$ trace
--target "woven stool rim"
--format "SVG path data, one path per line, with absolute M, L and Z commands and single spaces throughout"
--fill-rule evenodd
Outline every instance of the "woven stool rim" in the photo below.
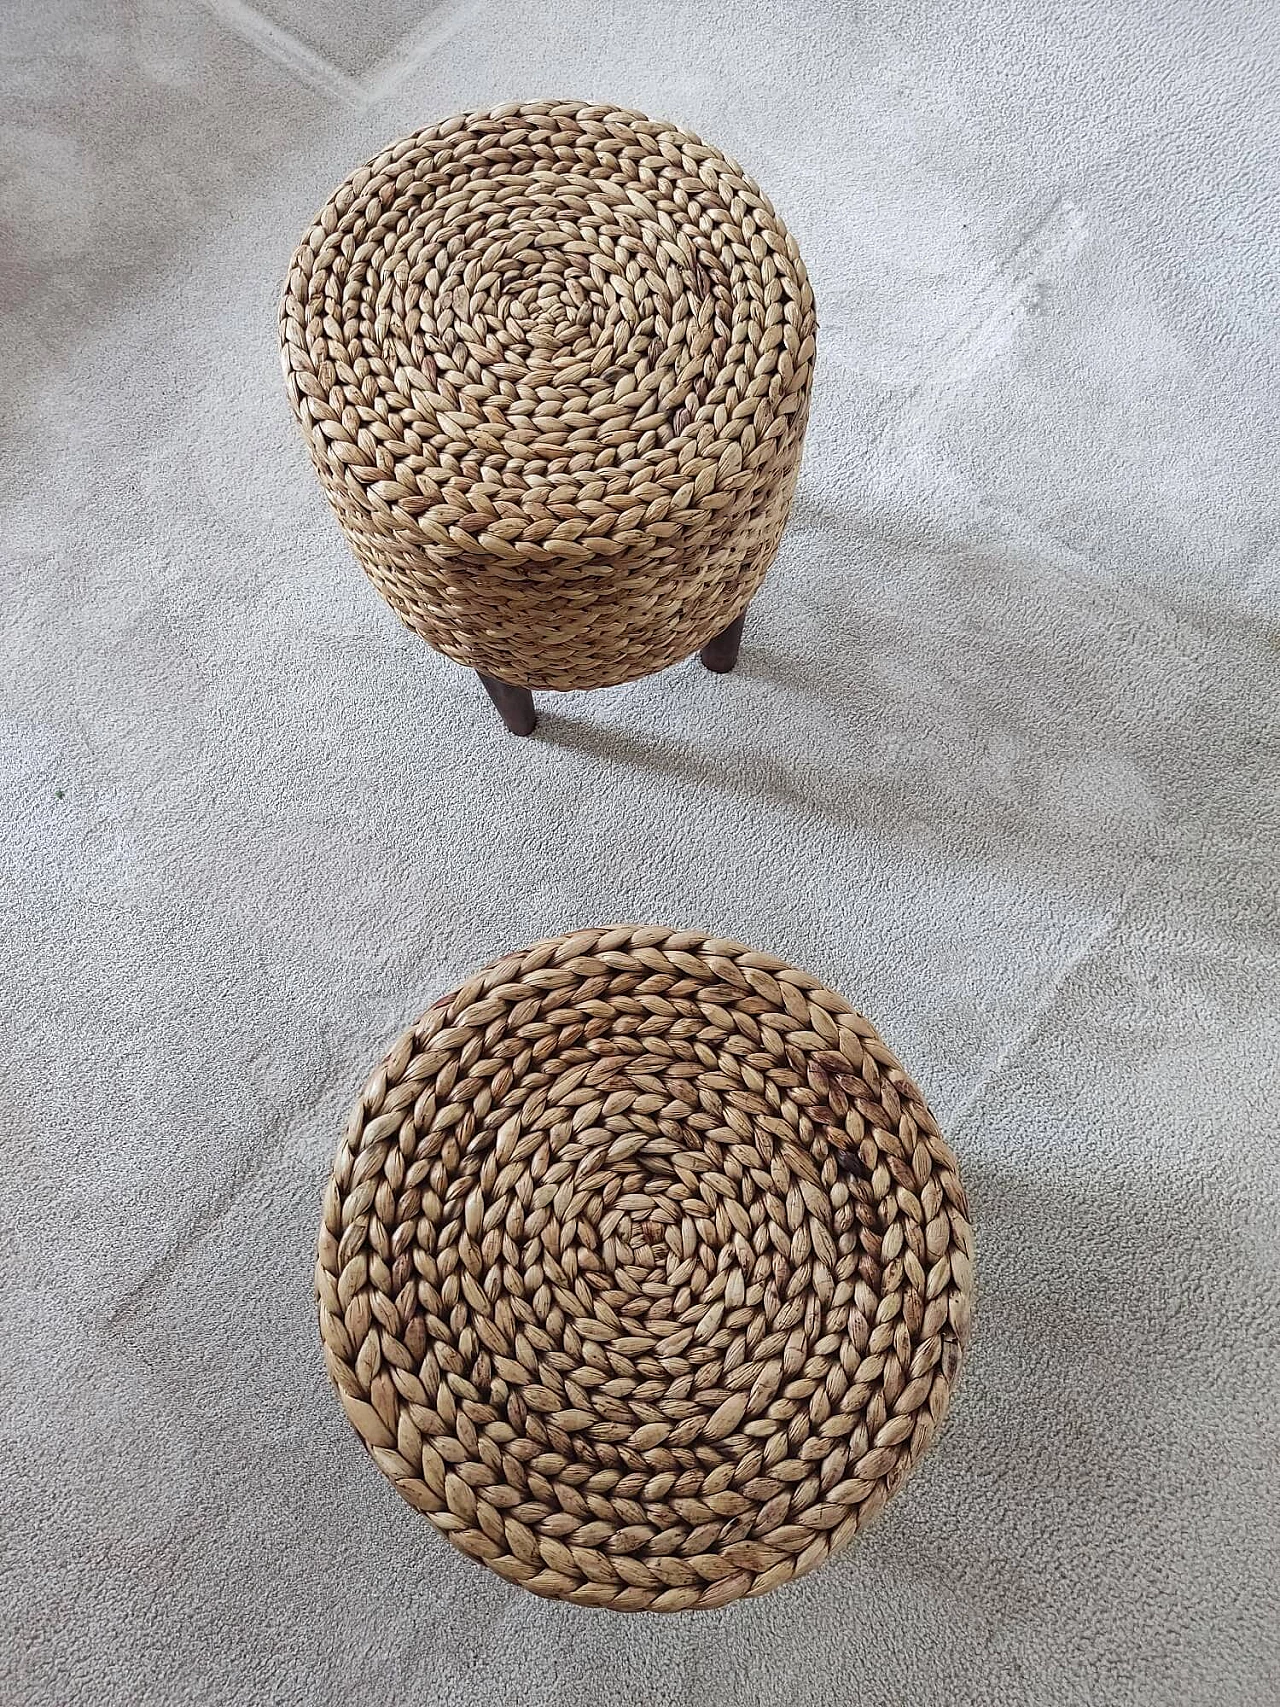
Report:
M 500 679 L 531 686 L 589 687 L 646 673 L 691 652 L 746 608 L 777 548 L 798 469 L 807 413 L 816 326 L 811 289 L 795 243 L 760 188 L 728 156 L 681 127 L 611 106 L 544 99 L 459 114 L 404 137 L 356 170 L 328 201 L 294 253 L 280 309 L 281 354 L 288 393 L 327 495 L 361 565 L 402 619 L 440 651 Z
M 348 1417 L 395 1489 L 465 1553 L 536 1594 L 614 1610 L 692 1611 L 763 1593 L 811 1570 L 845 1546 L 899 1488 L 943 1421 L 970 1331 L 972 1238 L 959 1170 L 918 1089 L 868 1020 L 814 977 L 729 939 L 647 925 L 619 925 L 548 939 L 502 957 L 434 1004 L 394 1045 L 351 1112 L 326 1192 L 315 1276 L 326 1362 Z

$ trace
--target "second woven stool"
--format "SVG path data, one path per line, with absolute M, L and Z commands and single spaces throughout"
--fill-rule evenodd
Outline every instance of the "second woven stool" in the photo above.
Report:
M 972 1243 L 958 1167 L 918 1090 L 869 1021 L 814 977 L 735 942 L 651 926 L 623 925 L 545 941 L 506 956 L 436 1003 L 395 1044 L 353 1108 L 326 1193 L 315 1274 L 324 1354 L 346 1413 L 394 1488 L 467 1555 L 539 1595 L 623 1611 L 707 1609 L 787 1583 L 841 1550 L 899 1488 L 943 1421 L 969 1330 Z
M 454 117 L 398 142 L 352 175 L 327 204 L 295 254 L 281 307 L 282 358 L 289 395 L 330 502 L 360 564 L 401 619 L 440 652 L 476 670 L 512 730 L 529 734 L 535 722 L 530 689 L 589 689 L 639 678 L 701 649 L 708 668 L 732 669 L 746 609 L 776 552 L 793 493 L 807 417 L 815 331 L 813 297 L 796 245 L 765 197 L 736 164 L 692 135 L 635 113 L 572 103 L 532 102 Z

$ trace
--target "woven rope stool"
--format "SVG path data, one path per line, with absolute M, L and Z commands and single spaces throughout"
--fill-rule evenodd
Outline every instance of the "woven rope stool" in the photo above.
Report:
M 531 102 L 453 117 L 398 142 L 354 173 L 323 209 L 293 258 L 280 312 L 282 358 L 288 393 L 325 491 L 359 563 L 401 620 L 443 654 L 476 670 L 511 730 L 526 735 L 536 725 L 530 689 L 582 689 L 630 681 L 700 650 L 713 671 L 734 667 L 744 613 L 778 547 L 798 473 L 816 336 L 812 293 L 795 244 L 766 198 L 734 162 L 688 133 L 634 113 L 570 103 Z
M 621 1611 L 703 1609 L 767 1591 L 814 1568 L 845 1545 L 899 1487 L 942 1423 L 969 1330 L 972 1240 L 957 1166 L 916 1088 L 868 1021 L 814 978 L 733 942 L 632 924 L 545 941 L 502 959 L 435 1004 L 394 1046 L 353 1109 L 326 1194 L 316 1273 L 322 1346 L 344 1408 L 382 1472 L 462 1551 L 537 1594 Z

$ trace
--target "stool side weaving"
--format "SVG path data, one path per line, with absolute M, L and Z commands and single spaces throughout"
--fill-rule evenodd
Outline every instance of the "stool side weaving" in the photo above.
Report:
M 399 141 L 355 172 L 326 205 L 294 254 L 280 310 L 281 355 L 288 394 L 328 499 L 360 564 L 399 618 L 440 652 L 496 680 L 525 688 L 578 689 L 614 684 L 658 670 L 699 650 L 746 609 L 778 547 L 798 472 L 807 417 L 816 328 L 812 292 L 794 241 L 762 192 L 731 159 L 677 127 L 609 107 L 541 100 L 459 115 Z
M 553 938 L 502 958 L 435 1003 L 397 1042 L 352 1109 L 325 1197 L 315 1274 L 326 1363 L 350 1421 L 395 1489 L 467 1555 L 541 1596 L 621 1611 L 702 1609 L 765 1592 L 811 1570 L 845 1546 L 899 1488 L 943 1421 L 969 1333 L 973 1243 L 959 1170 L 919 1091 L 870 1023 L 815 978 L 728 939 L 629 924 Z

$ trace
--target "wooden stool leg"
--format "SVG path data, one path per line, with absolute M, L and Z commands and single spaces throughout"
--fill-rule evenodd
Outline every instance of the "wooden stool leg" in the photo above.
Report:
M 529 736 L 537 726 L 537 716 L 534 706 L 532 694 L 529 689 L 508 684 L 477 670 L 479 679 L 499 713 L 507 729 L 516 736 Z
M 726 673 L 732 671 L 738 659 L 746 615 L 745 611 L 703 647 L 700 653 L 701 660 L 707 669 L 716 673 Z

